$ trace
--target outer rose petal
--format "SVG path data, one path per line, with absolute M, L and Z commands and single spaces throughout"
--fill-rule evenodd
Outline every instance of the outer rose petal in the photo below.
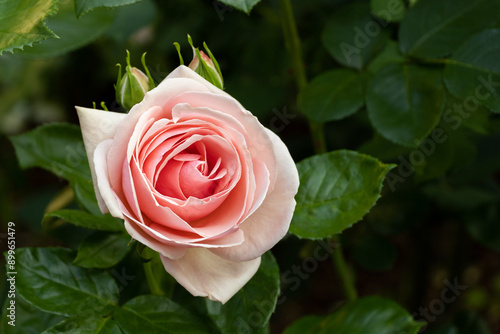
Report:
M 167 79 L 178 78 L 187 78 L 192 79 L 202 84 L 208 88 L 210 92 L 220 95 L 228 96 L 232 98 L 229 94 L 215 86 L 199 75 L 194 71 L 184 65 L 180 65 L 167 76 Z
M 107 169 L 107 162 L 106 158 L 113 141 L 109 139 L 100 143 L 94 151 L 94 159 L 90 164 L 95 166 L 95 176 L 96 180 L 94 186 L 96 194 L 98 196 L 98 203 L 100 208 L 103 213 L 110 212 L 112 216 L 123 219 L 123 215 L 116 198 L 115 193 L 110 186 Z
M 231 297 L 249 281 L 257 271 L 260 265 L 261 257 L 245 262 L 232 262 L 219 257 L 207 250 L 202 248 L 195 249 L 189 249 L 181 259 L 175 260 L 171 260 L 165 257 L 161 256 L 162 262 L 166 270 L 183 286 L 193 295 L 207 297 L 212 300 L 219 301 L 223 303 L 227 302 Z
M 260 207 L 251 215 L 241 223 L 240 228 L 244 233 L 245 237 L 245 242 L 241 245 L 228 248 L 213 249 L 212 252 L 231 261 L 247 261 L 259 256 L 274 246 L 287 232 L 291 221 L 296 203 L 294 197 L 297 192 L 299 184 L 299 179 L 298 172 L 285 144 L 280 139 L 277 135 L 268 130 L 272 141 L 277 163 L 277 178 L 273 188 L 267 195 Z
M 92 177 L 95 187 L 95 191 L 99 206 L 102 212 L 106 212 L 108 211 L 103 199 L 97 187 L 97 180 L 94 162 L 94 152 L 99 144 L 104 141 L 113 138 L 120 122 L 126 117 L 126 114 L 105 111 L 80 107 L 76 107 L 86 151 L 89 162 Z
M 158 252 L 163 256 L 165 256 L 175 260 L 181 258 L 186 253 L 186 248 L 173 246 L 152 241 L 150 237 L 147 234 L 141 233 L 136 229 L 135 230 L 127 220 L 124 223 L 125 228 L 132 238 L 136 240 L 154 250 Z

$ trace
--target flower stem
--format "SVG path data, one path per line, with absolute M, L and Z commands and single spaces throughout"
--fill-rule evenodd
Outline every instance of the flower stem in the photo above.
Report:
M 335 268 L 337 272 L 340 277 L 343 290 L 344 294 L 348 301 L 356 300 L 357 296 L 357 292 L 355 287 L 353 273 L 351 269 L 347 265 L 344 257 L 342 251 L 342 246 L 339 239 L 337 235 L 331 237 L 331 241 L 336 244 L 332 260 Z
M 71 187 L 67 186 L 59 193 L 55 196 L 47 206 L 45 209 L 45 213 L 47 213 L 61 209 L 65 207 L 69 204 L 74 200 L 74 193 Z
M 143 264 L 144 271 L 146 276 L 146 278 L 151 294 L 170 298 L 172 295 L 175 282 L 171 276 L 165 271 L 158 253 L 154 252 L 154 254 L 149 262 Z M 153 251 L 149 252 L 153 254 Z
M 288 50 L 292 59 L 292 64 L 294 71 L 295 80 L 299 90 L 301 90 L 307 85 L 307 79 L 302 58 L 302 54 L 300 38 L 299 39 L 297 28 L 293 14 L 293 10 L 291 5 L 290 0 L 281 0 L 280 2 L 282 13 L 282 23 L 285 41 Z
M 300 92 L 307 84 L 307 78 L 302 57 L 302 53 L 301 44 L 296 24 L 293 13 L 293 9 L 290 0 L 280 0 L 283 31 L 286 45 L 291 57 L 294 75 L 297 87 Z M 333 236 L 331 239 L 337 246 L 333 254 L 333 264 L 342 282 L 343 291 L 345 296 L 348 300 L 353 300 L 357 298 L 357 293 L 354 282 L 353 274 L 351 270 L 347 265 L 343 254 L 341 244 L 338 236 Z M 315 149 L 316 154 L 322 154 L 328 152 L 324 131 L 324 123 L 309 121 L 309 125 Z
M 319 122 L 309 121 L 309 126 L 314 146 L 316 154 L 322 154 L 328 152 L 324 131 L 324 124 Z

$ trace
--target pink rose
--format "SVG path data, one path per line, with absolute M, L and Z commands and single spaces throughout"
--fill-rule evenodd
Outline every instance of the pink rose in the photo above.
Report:
M 185 66 L 180 66 L 155 88 L 146 94 L 143 101 L 132 108 L 127 114 L 77 107 L 84 140 L 89 159 L 98 202 L 103 213 L 110 212 L 113 216 L 124 219 L 125 228 L 132 237 L 160 254 L 165 269 L 192 294 L 224 302 L 233 296 L 256 272 L 260 264 L 260 256 L 278 242 L 288 230 L 295 206 L 294 199 L 299 183 L 296 167 L 284 143 L 273 133 L 262 126 L 254 116 L 229 95 L 216 87 Z

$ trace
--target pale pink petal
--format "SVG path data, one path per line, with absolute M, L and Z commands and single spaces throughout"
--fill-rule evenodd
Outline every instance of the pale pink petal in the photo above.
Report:
M 203 85 L 211 92 L 219 95 L 230 96 L 229 94 L 215 86 L 202 77 L 197 73 L 184 65 L 180 65 L 168 75 L 166 79 L 183 78 L 188 78 L 194 80 Z
M 253 169 L 256 181 L 256 187 L 252 206 L 247 214 L 250 215 L 254 213 L 256 209 L 260 206 L 265 199 L 270 187 L 270 174 L 268 169 L 265 164 L 258 160 L 254 159 L 253 162 Z
M 272 190 L 267 195 L 262 204 L 254 213 L 241 223 L 240 227 L 243 231 L 245 235 L 245 242 L 239 246 L 228 248 L 213 249 L 213 253 L 232 261 L 245 261 L 260 256 L 275 245 L 287 232 L 291 221 L 296 203 L 294 199 L 298 189 L 299 183 L 299 176 L 294 162 L 290 155 L 286 146 L 275 134 L 268 130 L 273 143 L 273 149 L 276 155 L 277 167 L 277 178 Z
M 165 257 L 161 257 L 164 267 L 177 281 L 193 295 L 205 297 L 215 301 L 219 301 L 224 304 L 244 286 L 253 276 L 257 271 L 261 261 L 260 257 L 246 262 L 232 262 L 219 257 L 206 249 L 197 248 L 195 249 L 189 249 L 183 257 L 177 260 L 171 260 Z
M 126 114 L 94 109 L 87 108 L 76 106 L 76 108 L 86 149 L 90 152 L 93 152 L 99 143 L 105 140 L 113 138 L 120 122 L 127 116 Z M 91 158 L 89 155 L 89 160 L 93 160 Z
M 186 247 L 177 246 L 169 244 L 161 243 L 155 240 L 150 238 L 147 234 L 135 228 L 125 219 L 124 227 L 132 238 L 136 240 L 155 251 L 159 252 L 163 256 L 175 260 L 180 258 L 184 255 L 186 251 Z
M 124 213 L 125 221 L 128 222 L 130 228 L 134 229 L 138 233 L 148 240 L 152 244 L 158 244 L 157 248 L 162 245 L 184 247 L 199 247 L 208 248 L 231 247 L 239 245 L 244 242 L 244 236 L 242 231 L 238 229 L 234 229 L 214 238 L 196 238 L 189 234 L 178 230 L 169 229 L 164 226 L 153 223 L 149 223 L 147 225 L 135 219 L 121 202 L 119 202 Z
M 106 156 L 112 144 L 112 140 L 108 139 L 100 143 L 95 149 L 93 163 L 95 166 L 96 179 L 95 188 L 96 194 L 100 195 L 97 197 L 99 206 L 102 212 L 105 213 L 109 212 L 112 216 L 123 219 L 123 215 L 116 198 L 116 194 L 112 189 L 109 182 L 107 163 Z
M 77 113 L 78 115 L 85 147 L 90 167 L 92 179 L 95 186 L 97 185 L 94 161 L 94 153 L 97 146 L 105 140 L 114 138 L 119 122 L 126 116 L 125 114 L 87 108 L 76 106 Z M 101 211 L 107 212 L 104 202 L 98 190 L 97 186 L 95 187 L 96 197 Z

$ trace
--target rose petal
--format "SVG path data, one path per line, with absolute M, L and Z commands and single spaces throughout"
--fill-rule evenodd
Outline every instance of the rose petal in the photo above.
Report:
M 299 178 L 297 170 L 285 144 L 280 140 L 278 136 L 268 130 L 273 143 L 272 147 L 276 155 L 277 167 L 277 178 L 272 191 L 268 193 L 262 204 L 254 213 L 241 223 L 240 228 L 245 233 L 245 242 L 239 246 L 228 248 L 213 249 L 213 253 L 232 261 L 244 261 L 252 259 L 259 256 L 274 246 L 287 232 L 291 221 L 296 203 L 294 197 L 297 192 L 299 184 Z
M 114 136 L 119 123 L 126 116 L 125 114 L 87 108 L 76 106 L 77 113 L 78 115 L 85 147 L 90 167 L 92 178 L 94 185 L 97 185 L 96 175 L 94 161 L 94 153 L 98 145 L 105 140 L 112 139 Z M 95 188 L 96 197 L 100 208 L 102 212 L 108 212 L 103 199 L 96 186 Z
M 131 228 L 148 240 L 152 244 L 166 245 L 184 247 L 197 247 L 210 248 L 231 247 L 239 245 L 244 242 L 244 236 L 242 230 L 232 230 L 227 232 L 223 235 L 217 236 L 217 238 L 198 238 L 188 237 L 181 235 L 180 231 L 176 231 L 157 224 L 151 223 L 151 227 L 143 223 L 136 220 L 125 207 L 122 206 L 125 218 Z
M 107 162 L 106 157 L 112 145 L 112 139 L 108 139 L 100 143 L 95 149 L 93 163 L 95 165 L 96 181 L 95 186 L 96 196 L 98 193 L 98 203 L 101 210 L 104 213 L 110 212 L 112 216 L 123 219 L 123 214 L 117 201 L 115 192 L 111 188 L 107 172 Z
M 184 78 L 188 78 L 194 80 L 203 85 L 211 92 L 219 95 L 230 96 L 229 94 L 213 85 L 194 71 L 187 67 L 183 65 L 179 66 L 173 71 L 168 75 L 166 79 Z M 194 89 L 191 90 L 194 91 Z
M 224 304 L 248 282 L 258 270 L 261 261 L 260 257 L 250 261 L 244 262 L 232 262 L 219 257 L 208 250 L 199 248 L 195 249 L 189 249 L 181 259 L 175 260 L 171 260 L 161 255 L 161 259 L 166 271 L 170 273 L 174 278 L 194 296 L 198 296 L 207 297 L 212 300 L 221 302 Z
M 136 240 L 164 256 L 175 260 L 180 258 L 184 255 L 186 251 L 186 247 L 174 246 L 170 244 L 164 244 L 157 242 L 153 241 L 148 235 L 141 231 L 132 227 L 131 223 L 125 220 L 124 226 L 127 231 L 132 238 Z

